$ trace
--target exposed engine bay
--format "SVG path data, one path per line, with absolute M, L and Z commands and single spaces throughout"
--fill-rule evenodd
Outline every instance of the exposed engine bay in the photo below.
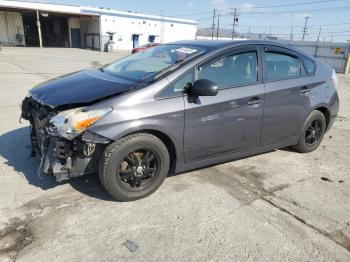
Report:
M 88 113 L 81 110 L 77 113 L 77 109 L 67 110 L 59 110 L 43 104 L 37 101 L 32 96 L 27 96 L 22 103 L 22 111 L 21 118 L 30 121 L 30 137 L 32 150 L 31 157 L 39 156 L 41 160 L 38 175 L 51 175 L 55 177 L 57 181 L 61 181 L 91 173 L 98 172 L 98 165 L 99 157 L 110 140 L 99 135 L 86 130 L 87 125 L 92 123 L 90 119 L 98 120 L 98 114 L 102 115 L 106 112 L 94 112 L 95 115 L 89 118 L 84 116 Z M 82 121 L 78 122 L 74 126 L 70 126 L 70 122 L 74 122 L 75 120 L 70 121 L 72 114 L 74 117 L 82 115 Z

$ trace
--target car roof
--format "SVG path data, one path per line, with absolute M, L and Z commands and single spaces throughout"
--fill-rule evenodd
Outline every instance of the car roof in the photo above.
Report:
M 199 46 L 205 49 L 209 50 L 213 50 L 227 47 L 228 48 L 232 46 L 233 47 L 240 44 L 249 45 L 255 44 L 256 45 L 272 45 L 281 47 L 289 49 L 297 52 L 307 56 L 304 52 L 289 45 L 285 43 L 279 41 L 257 40 L 184 40 L 182 41 L 178 41 L 170 43 L 168 44 L 190 45 Z
M 183 41 L 178 41 L 170 43 L 170 44 L 189 45 L 199 46 L 203 47 L 207 49 L 209 48 L 211 49 L 215 49 L 223 47 L 232 45 L 234 43 L 238 41 L 222 40 L 181 40 Z

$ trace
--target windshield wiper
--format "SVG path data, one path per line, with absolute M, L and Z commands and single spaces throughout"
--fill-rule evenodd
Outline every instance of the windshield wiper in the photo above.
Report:
M 176 68 L 173 66 L 177 65 L 177 66 L 181 64 L 174 64 L 172 65 L 171 65 L 162 69 L 162 70 L 155 72 L 152 73 L 139 79 L 137 82 L 140 83 L 146 81 L 148 79 L 153 77 L 153 80 L 158 78 L 159 76 L 157 78 L 157 75 L 162 75 L 171 70 L 170 69 L 174 70 L 173 69 L 172 67 Z

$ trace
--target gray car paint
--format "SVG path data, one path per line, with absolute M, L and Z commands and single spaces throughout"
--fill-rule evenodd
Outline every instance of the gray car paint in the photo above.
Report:
M 339 104 L 336 90 L 331 80 L 332 70 L 329 66 L 317 61 L 317 70 L 315 75 L 280 81 L 266 82 L 261 77 L 263 68 L 259 68 L 260 78 L 258 84 L 249 86 L 220 90 L 216 97 L 200 97 L 200 104 L 190 103 L 186 94 L 166 99 L 157 99 L 156 94 L 184 73 L 209 58 L 218 54 L 232 50 L 240 46 L 255 45 L 262 47 L 267 45 L 278 46 L 309 56 L 296 49 L 275 42 L 257 41 L 243 41 L 226 44 L 198 58 L 159 81 L 144 88 L 102 101 L 87 108 L 113 107 L 112 112 L 89 128 L 93 132 L 114 140 L 135 132 L 155 132 L 169 138 L 175 148 L 176 158 L 176 172 L 180 172 L 195 168 L 231 160 L 242 157 L 296 144 L 303 123 L 312 110 L 322 107 L 327 109 L 332 119 L 337 115 Z M 247 101 L 254 96 L 259 96 L 263 100 L 261 106 L 254 109 L 248 108 Z M 306 85 L 315 84 L 308 95 L 301 94 L 300 89 Z

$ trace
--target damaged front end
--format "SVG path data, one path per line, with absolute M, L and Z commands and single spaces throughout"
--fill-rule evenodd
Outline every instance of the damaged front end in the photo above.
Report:
M 32 96 L 27 96 L 22 103 L 22 113 L 21 117 L 29 121 L 31 125 L 30 137 L 32 148 L 32 156 L 40 155 L 41 160 L 38 174 L 53 175 L 57 181 L 61 181 L 91 173 L 97 173 L 99 157 L 102 153 L 106 144 L 110 143 L 109 139 L 88 131 L 87 128 L 111 111 L 110 108 L 90 111 L 86 111 L 85 108 L 76 108 L 63 111 L 45 105 L 35 100 Z

